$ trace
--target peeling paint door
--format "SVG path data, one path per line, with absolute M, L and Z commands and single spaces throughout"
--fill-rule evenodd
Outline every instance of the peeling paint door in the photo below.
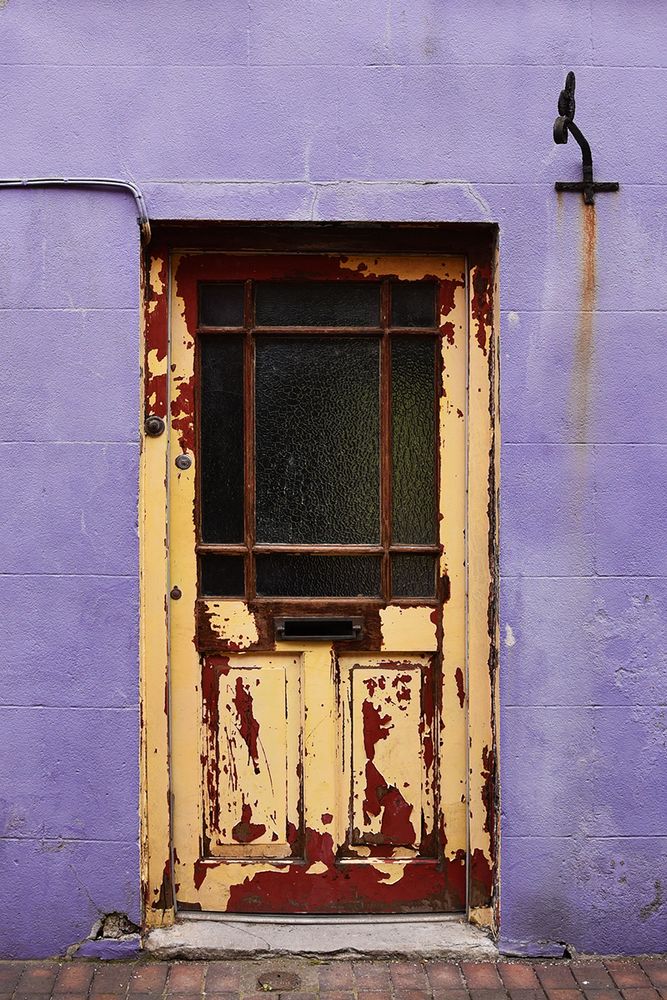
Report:
M 453 911 L 466 908 L 465 605 L 464 548 L 467 301 L 465 261 L 455 257 L 192 253 L 173 256 L 171 264 L 169 521 L 171 690 L 170 696 L 174 877 L 178 907 L 206 911 L 300 913 Z

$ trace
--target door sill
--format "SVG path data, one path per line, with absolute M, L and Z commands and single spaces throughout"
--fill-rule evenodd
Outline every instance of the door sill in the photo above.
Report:
M 240 915 L 199 913 L 180 915 L 172 927 L 152 929 L 144 938 L 144 949 L 159 958 L 213 959 L 230 958 L 260 958 L 292 955 L 337 958 L 389 958 L 404 956 L 425 958 L 478 959 L 498 957 L 496 945 L 486 933 L 467 922 L 463 916 L 450 914 L 436 915 L 300 916 Z

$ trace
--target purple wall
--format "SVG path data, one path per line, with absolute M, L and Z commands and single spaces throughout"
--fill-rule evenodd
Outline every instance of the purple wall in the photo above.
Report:
M 193 9 L 174 0 L 88 4 L 9 1 L 0 11 L 4 177 L 49 174 L 130 176 L 144 188 L 153 218 L 498 221 L 501 230 L 502 428 L 501 631 L 502 947 L 547 952 L 564 942 L 584 951 L 664 950 L 667 931 L 667 553 L 664 528 L 667 511 L 667 345 L 662 317 L 667 306 L 665 191 L 667 184 L 667 21 L 660 1 L 448 2 L 260 0 L 249 7 L 203 0 Z M 122 195 L 63 192 L 0 192 L 0 321 L 4 350 L 1 502 L 6 525 L 0 568 L 3 739 L 0 750 L 0 867 L 3 893 L 0 950 L 6 955 L 45 955 L 84 937 L 99 914 L 118 909 L 138 918 L 137 615 L 138 244 L 133 203 Z M 600 179 L 621 181 L 621 191 L 598 199 L 596 239 L 584 254 L 581 198 L 553 192 L 554 179 L 578 178 L 578 148 L 550 141 L 556 99 L 567 68 L 577 70 L 578 120 L 590 137 Z M 590 338 L 581 308 L 583 274 L 596 265 Z

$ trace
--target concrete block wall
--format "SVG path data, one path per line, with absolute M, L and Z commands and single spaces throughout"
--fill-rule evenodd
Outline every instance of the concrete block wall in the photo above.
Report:
M 661 951 L 667 934 L 667 853 L 665 588 L 667 287 L 666 166 L 667 24 L 660 0 L 577 0 L 455 3 L 434 0 L 319 3 L 314 0 L 225 5 L 203 0 L 194 9 L 172 0 L 89 4 L 10 1 L 0 8 L 0 76 L 5 126 L 0 175 L 124 175 L 141 184 L 153 218 L 286 220 L 495 221 L 501 233 L 502 494 L 501 509 L 501 946 L 512 951 Z M 118 909 L 138 920 L 137 613 L 138 243 L 133 202 L 121 195 L 0 190 L 0 320 L 4 348 L 1 501 L 7 525 L 0 563 L 4 723 L 0 783 L 0 845 L 3 909 L 0 949 L 7 955 L 52 955 L 85 935 L 98 914 Z M 620 193 L 599 196 L 593 227 L 577 195 L 556 196 L 552 183 L 581 175 L 577 146 L 554 147 L 550 131 L 567 69 L 577 72 L 577 119 L 591 140 L 599 179 L 621 181 Z

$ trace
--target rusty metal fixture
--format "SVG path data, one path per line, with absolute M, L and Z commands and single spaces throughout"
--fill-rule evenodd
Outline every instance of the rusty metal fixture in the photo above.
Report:
M 179 470 L 185 471 L 191 467 L 192 461 L 190 457 L 186 454 L 179 454 L 175 460 L 175 464 Z
M 178 586 L 174 586 L 170 592 L 170 596 L 173 600 L 177 600 L 181 598 L 182 592 Z
M 298 975 L 282 970 L 275 970 L 264 973 L 258 977 L 257 984 L 260 990 L 268 992 L 285 992 L 300 989 L 301 981 Z
M 596 192 L 613 192 L 619 190 L 619 182 L 594 182 L 592 152 L 589 143 L 574 121 L 575 111 L 575 88 L 576 82 L 574 72 L 570 71 L 566 76 L 565 85 L 558 98 L 558 114 L 553 127 L 553 135 L 555 144 L 566 144 L 571 133 L 582 151 L 582 182 L 555 182 L 555 191 L 582 192 L 585 204 L 594 204 Z
M 149 436 L 154 437 L 158 437 L 165 431 L 165 423 L 163 419 L 155 414 L 151 414 L 146 419 L 144 425 L 145 433 Z
M 346 618 L 342 617 L 315 617 L 311 616 L 289 617 L 278 616 L 274 618 L 276 638 L 280 641 L 293 640 L 325 641 L 346 640 L 360 640 L 363 636 L 363 617 L 355 616 Z
M 0 188 L 20 188 L 33 187 L 37 188 L 60 187 L 67 187 L 83 189 L 111 190 L 132 193 L 138 212 L 138 221 L 142 244 L 147 245 L 151 239 L 151 229 L 145 200 L 142 192 L 134 182 L 123 179 L 112 178 L 54 177 L 39 177 L 37 178 L 10 178 L 0 179 Z

